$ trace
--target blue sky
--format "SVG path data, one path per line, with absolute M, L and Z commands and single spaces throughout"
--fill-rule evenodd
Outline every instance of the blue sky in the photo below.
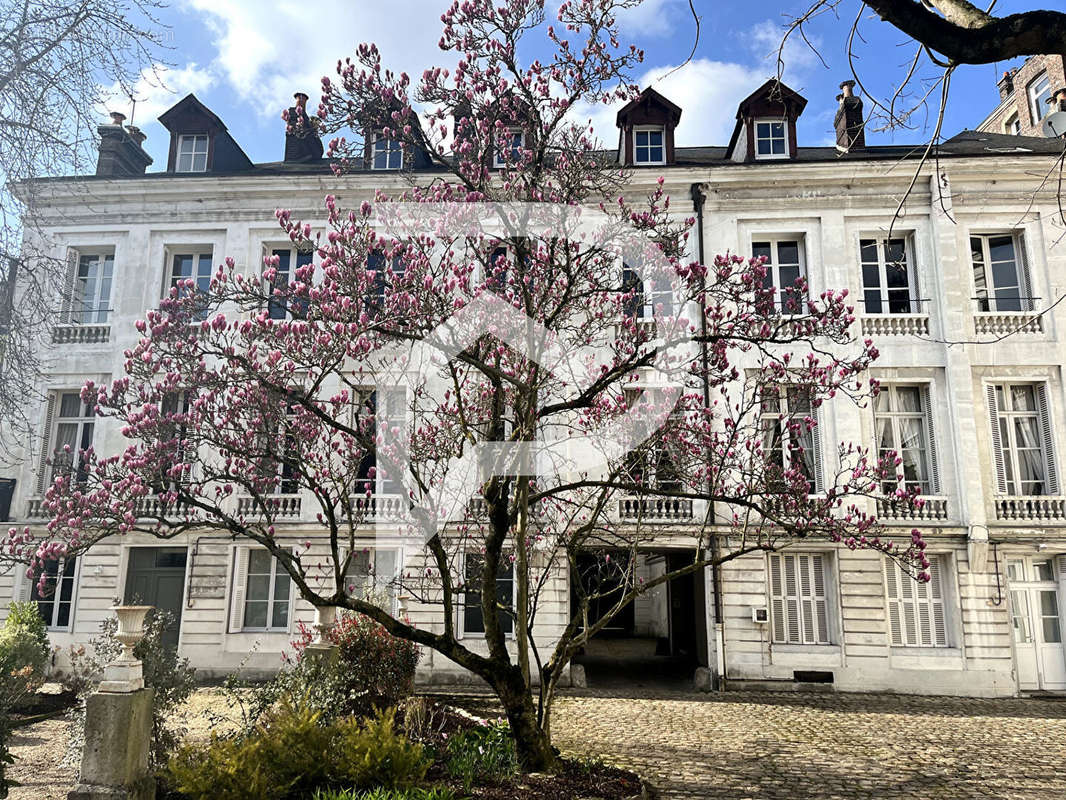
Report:
M 334 75 L 337 61 L 353 53 L 359 41 L 377 41 L 387 65 L 418 76 L 426 66 L 450 64 L 455 56 L 439 52 L 440 16 L 448 0 L 177 0 L 162 16 L 170 28 L 164 87 L 147 80 L 139 84 L 135 121 L 148 135 L 147 146 L 157 169 L 165 169 L 167 134 L 154 118 L 190 91 L 218 114 L 253 161 L 274 161 L 282 158 L 284 125 L 279 116 L 297 90 L 307 91 L 316 104 L 321 75 Z M 694 60 L 666 77 L 691 51 L 695 31 L 687 0 L 648 0 L 622 20 L 623 37 L 646 50 L 646 59 L 637 75 L 642 85 L 652 85 L 683 108 L 678 145 L 726 144 L 734 123 L 737 103 L 776 71 L 776 49 L 788 14 L 800 14 L 810 0 L 726 2 L 694 0 L 703 26 Z M 850 77 L 845 48 L 846 34 L 859 7 L 857 0 L 844 0 L 840 19 L 826 14 L 809 31 L 824 62 L 799 42 L 786 51 L 785 81 L 809 100 L 799 126 L 800 145 L 831 144 L 839 81 Z M 867 13 L 860 26 L 865 43 L 858 45 L 859 70 L 872 91 L 885 92 L 914 52 L 901 34 Z M 944 130 L 947 135 L 978 124 L 998 101 L 996 78 L 1010 63 L 962 68 L 954 77 Z M 923 142 L 933 118 L 918 114 L 910 131 L 867 132 L 869 143 Z M 597 132 L 612 145 L 616 140 L 612 110 L 602 108 L 593 117 Z M 1000 15 L 1021 9 L 1021 0 L 1004 0 L 995 8 Z M 130 101 L 117 97 L 109 109 L 130 113 Z

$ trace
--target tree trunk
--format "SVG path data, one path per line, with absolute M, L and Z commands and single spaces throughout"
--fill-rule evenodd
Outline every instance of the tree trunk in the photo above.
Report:
M 503 706 L 514 739 L 519 766 L 523 772 L 553 772 L 557 766 L 557 754 L 552 746 L 549 734 L 538 725 L 537 714 L 530 691 L 517 667 L 510 667 L 506 677 L 494 686 Z

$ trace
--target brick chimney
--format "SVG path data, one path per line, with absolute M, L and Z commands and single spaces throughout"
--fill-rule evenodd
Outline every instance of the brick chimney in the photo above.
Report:
M 846 80 L 840 84 L 842 93 L 836 97 L 840 104 L 834 120 L 836 135 L 837 148 L 843 152 L 848 152 L 865 149 L 865 141 L 862 99 L 854 95 L 855 80 Z
M 1014 75 L 1013 71 L 1005 71 L 998 82 L 998 86 L 1001 102 L 1005 100 L 1013 92 L 1014 88 L 1013 79 Z
M 284 158 L 285 162 L 301 162 L 314 161 L 322 158 L 324 150 L 318 131 L 318 118 L 308 116 L 306 108 L 308 97 L 304 92 L 294 93 L 295 105 L 289 108 L 285 117 L 287 123 Z
M 98 125 L 100 140 L 96 175 L 107 177 L 125 177 L 143 175 L 153 160 L 144 150 L 142 145 L 147 137 L 135 126 L 122 127 L 126 116 L 118 112 L 110 112 L 111 123 Z

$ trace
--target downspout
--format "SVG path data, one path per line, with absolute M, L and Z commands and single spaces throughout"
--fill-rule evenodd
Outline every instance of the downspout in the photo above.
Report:
M 714 629 L 711 633 L 715 638 L 716 663 L 714 667 L 714 689 L 724 689 L 725 669 L 723 611 L 721 572 L 717 563 L 720 556 L 718 537 L 714 529 L 715 511 L 712 498 L 714 487 L 709 468 L 713 458 L 713 451 L 708 441 L 706 456 L 708 471 L 706 482 L 707 499 L 704 525 L 710 530 L 711 567 L 714 605 Z M 701 338 L 702 391 L 704 408 L 710 408 L 709 359 L 706 310 L 703 300 L 706 288 L 706 270 L 700 277 L 701 300 L 699 307 Z M 704 226 L 704 206 L 706 197 L 701 183 L 692 183 L 690 190 L 694 209 L 696 213 L 696 229 L 697 257 L 700 264 L 705 265 Z

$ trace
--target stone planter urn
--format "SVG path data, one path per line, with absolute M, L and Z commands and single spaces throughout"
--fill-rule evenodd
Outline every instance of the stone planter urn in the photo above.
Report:
M 134 692 L 144 688 L 142 664 L 133 654 L 133 649 L 144 637 L 144 621 L 147 613 L 153 606 L 118 606 L 113 608 L 118 618 L 118 626 L 116 637 L 123 645 L 123 651 L 118 658 L 105 667 L 104 679 L 99 686 L 99 691 L 118 693 Z

